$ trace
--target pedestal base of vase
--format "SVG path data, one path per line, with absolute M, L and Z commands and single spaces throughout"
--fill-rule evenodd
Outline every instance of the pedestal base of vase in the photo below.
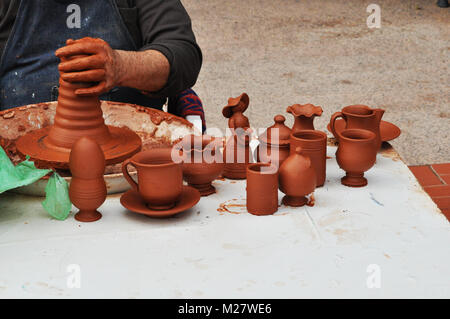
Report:
M 353 187 L 363 187 L 367 185 L 368 183 L 367 179 L 364 177 L 364 173 L 346 173 L 346 176 L 342 177 L 341 179 L 341 183 L 346 186 Z
M 246 169 L 248 164 L 244 163 L 240 164 L 225 164 L 225 167 L 222 176 L 228 179 L 233 179 L 237 180 L 246 179 Z
M 73 217 L 77 220 L 81 222 L 93 222 L 98 220 L 102 218 L 102 214 L 99 212 L 95 210 L 91 211 L 87 210 L 81 210 Z
M 63 169 L 68 169 L 68 165 L 70 153 L 70 149 L 54 146 L 48 141 L 48 134 L 51 128 L 49 127 L 33 131 L 23 136 L 16 142 L 17 149 L 21 157 L 30 156 L 31 160 L 36 162 L 39 167 L 49 167 Z M 107 126 L 111 135 L 111 139 L 106 143 L 100 146 L 105 155 L 106 165 L 119 163 L 140 151 L 142 144 L 140 137 L 133 131 L 126 127 L 121 127 Z
M 216 193 L 215 187 L 213 185 L 212 187 L 211 181 L 210 183 L 200 184 L 194 184 L 188 183 L 188 185 L 193 187 L 197 189 L 200 193 L 201 196 L 207 196 Z
M 306 197 L 305 196 L 297 197 L 285 195 L 282 199 L 282 203 L 287 206 L 297 207 L 304 206 L 307 202 L 308 201 Z

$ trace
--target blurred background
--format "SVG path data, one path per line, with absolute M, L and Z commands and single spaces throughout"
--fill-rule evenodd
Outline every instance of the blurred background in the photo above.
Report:
M 391 143 L 408 165 L 450 162 L 450 74 L 448 68 L 450 53 L 450 8 L 438 8 L 435 0 L 381 0 L 373 1 L 351 0 L 225 0 L 181 0 L 192 18 L 194 30 L 204 55 L 204 63 L 195 89 L 204 102 L 209 127 L 225 128 L 227 124 L 221 113 L 221 109 L 227 102 L 228 97 L 235 97 L 245 91 L 250 97 L 250 105 L 246 113 L 253 128 L 266 127 L 272 124 L 274 115 L 283 114 L 287 118 L 286 125 L 293 125 L 292 116 L 284 111 L 288 105 L 311 103 L 322 106 L 324 110 L 322 117 L 315 119 L 315 128 L 325 131 L 331 115 L 346 105 L 362 104 L 387 110 L 382 119 L 400 126 L 402 135 Z M 370 14 L 365 10 L 370 3 L 378 4 L 381 9 L 381 28 L 368 28 L 366 21 Z

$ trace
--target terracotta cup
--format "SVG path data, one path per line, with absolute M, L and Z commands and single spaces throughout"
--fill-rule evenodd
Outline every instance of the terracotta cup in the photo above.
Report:
M 275 165 L 267 163 L 255 163 L 247 165 L 247 184 L 246 188 L 247 196 L 246 204 L 248 212 L 255 215 L 269 215 L 275 213 L 278 208 L 278 170 Z
M 122 169 L 124 176 L 133 189 L 138 192 L 149 208 L 155 210 L 163 210 L 172 208 L 180 198 L 182 191 L 182 163 L 173 163 L 170 148 L 163 148 L 159 149 L 152 149 L 147 151 L 139 152 L 129 159 L 125 160 L 122 165 Z M 138 184 L 133 180 L 128 171 L 128 165 L 134 166 L 137 170 Z
M 316 130 L 302 130 L 291 134 L 290 147 L 290 151 L 292 154 L 299 145 L 302 149 L 302 154 L 308 156 L 316 173 L 317 182 L 316 180 L 317 187 L 323 186 L 325 182 L 326 176 L 326 162 L 327 140 L 327 136 L 324 132 Z
M 375 164 L 377 151 L 376 135 L 371 131 L 359 129 L 346 129 L 339 133 L 339 145 L 336 154 L 336 159 L 339 166 L 346 171 L 346 176 L 341 179 L 341 184 L 352 187 L 361 187 L 367 185 L 367 180 L 364 176 L 364 172 L 370 169 Z

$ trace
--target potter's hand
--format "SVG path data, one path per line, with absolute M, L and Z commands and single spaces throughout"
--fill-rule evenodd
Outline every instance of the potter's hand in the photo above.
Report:
M 97 38 L 86 37 L 78 40 L 74 40 L 70 39 L 66 41 L 66 46 L 59 49 L 55 53 L 58 58 L 69 58 L 78 55 L 83 55 L 72 60 L 63 62 L 59 64 L 62 79 L 69 82 L 98 82 L 98 84 L 92 87 L 77 89 L 75 93 L 81 96 L 86 96 L 99 95 L 108 91 L 118 84 L 119 70 L 119 62 L 120 58 L 116 51 L 111 48 L 107 42 Z

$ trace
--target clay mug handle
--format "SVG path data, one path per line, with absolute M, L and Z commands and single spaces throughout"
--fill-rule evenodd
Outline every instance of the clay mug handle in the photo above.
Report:
M 335 112 L 332 116 L 330 120 L 330 127 L 333 134 L 338 141 L 340 136 L 335 129 L 335 123 L 336 119 L 340 117 L 345 121 L 346 121 L 346 119 L 342 112 Z
M 123 175 L 127 181 L 132 187 L 136 192 L 139 192 L 138 188 L 138 184 L 133 180 L 129 173 L 127 168 L 129 164 L 130 164 L 134 166 L 130 159 L 126 159 L 122 164 L 122 169 Z

